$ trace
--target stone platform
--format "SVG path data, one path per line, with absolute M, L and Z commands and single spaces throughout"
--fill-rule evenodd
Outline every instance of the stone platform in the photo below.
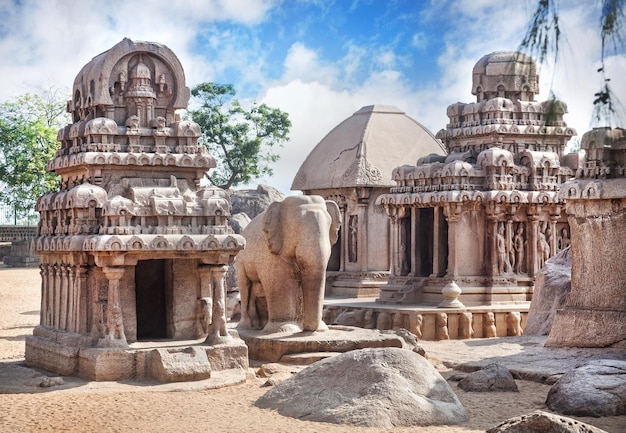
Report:
M 63 376 L 74 376 L 97 381 L 112 381 L 132 379 L 155 379 L 163 383 L 205 380 L 210 378 L 212 372 L 236 369 L 247 371 L 249 365 L 247 345 L 233 333 L 233 339 L 226 344 L 210 345 L 205 344 L 203 339 L 179 341 L 167 340 L 131 343 L 128 348 L 106 348 L 89 346 L 83 336 L 38 325 L 33 332 L 33 336 L 26 336 L 26 365 L 47 370 Z
M 504 337 L 521 335 L 525 326 L 530 302 L 466 306 L 462 308 L 441 308 L 431 305 L 409 304 L 385 304 L 378 302 L 373 298 L 350 298 L 328 297 L 324 301 L 324 321 L 328 324 L 335 323 L 372 329 L 385 330 L 404 328 L 417 335 L 420 340 L 435 340 Z
M 238 329 L 239 335 L 247 345 L 250 358 L 259 361 L 295 363 L 309 363 L 302 358 L 309 356 L 314 361 L 329 355 L 365 348 L 386 347 L 404 347 L 404 340 L 396 334 L 346 326 L 331 326 L 328 331 L 265 334 L 257 330 Z

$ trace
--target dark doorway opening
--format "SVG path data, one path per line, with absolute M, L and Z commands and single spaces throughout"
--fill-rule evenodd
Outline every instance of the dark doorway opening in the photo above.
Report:
M 144 260 L 138 261 L 135 270 L 136 306 L 137 328 L 137 340 L 145 340 L 166 338 L 166 279 L 165 270 L 166 260 Z
M 418 259 L 420 263 L 420 275 L 424 277 L 430 276 L 433 272 L 433 244 L 434 238 L 433 234 L 434 226 L 434 208 L 420 208 L 419 211 L 418 242 Z

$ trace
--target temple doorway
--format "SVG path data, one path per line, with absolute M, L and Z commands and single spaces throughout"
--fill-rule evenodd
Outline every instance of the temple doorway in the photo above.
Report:
M 136 307 L 137 327 L 137 340 L 149 340 L 167 338 L 166 327 L 166 289 L 167 285 L 166 270 L 166 266 L 167 260 L 162 259 L 158 260 L 139 260 L 135 268 Z

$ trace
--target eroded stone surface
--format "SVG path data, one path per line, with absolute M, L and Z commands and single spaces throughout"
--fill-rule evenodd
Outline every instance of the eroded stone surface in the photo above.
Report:
M 396 347 L 401 348 L 407 344 L 402 338 L 393 333 L 385 333 L 375 330 L 367 330 L 359 328 L 336 326 L 330 326 L 328 330 L 320 332 L 292 332 L 265 334 L 260 331 L 239 329 L 240 336 L 247 344 L 250 358 L 261 361 L 278 362 L 282 360 L 285 355 L 301 354 L 321 352 L 344 352 L 366 348 Z M 414 347 L 410 347 L 411 352 Z
M 512 375 L 508 369 L 501 364 L 493 363 L 478 371 L 469 374 L 459 381 L 458 387 L 466 391 L 473 392 L 519 392 L 517 385 Z
M 563 308 L 557 312 L 546 344 L 550 346 L 567 347 L 607 347 L 612 346 L 626 348 L 626 253 L 626 161 L 624 157 L 626 146 L 626 130 L 619 128 L 596 128 L 583 134 L 580 147 L 586 151 L 585 165 L 577 170 L 576 178 L 564 184 L 559 193 L 565 204 L 571 227 L 572 274 L 571 281 L 571 291 Z
M 557 310 L 562 308 L 571 289 L 571 249 L 568 248 L 547 261 L 545 265 L 536 277 L 535 288 L 524 331 L 524 335 L 548 335 L 552 326 Z
M 596 360 L 575 369 L 565 374 L 553 385 L 548 394 L 546 401 L 547 406 L 552 410 L 566 415 L 589 416 L 614 416 L 626 414 L 626 361 L 610 360 Z
M 536 411 L 528 414 L 508 419 L 499 425 L 487 430 L 486 433 L 608 433 L 603 430 L 588 424 L 569 418 L 542 411 Z
M 382 428 L 452 424 L 458 424 L 468 419 L 465 410 L 447 383 L 427 360 L 411 351 L 391 348 L 352 351 L 315 363 L 274 387 L 255 403 L 260 408 L 275 408 L 282 415 L 306 420 Z

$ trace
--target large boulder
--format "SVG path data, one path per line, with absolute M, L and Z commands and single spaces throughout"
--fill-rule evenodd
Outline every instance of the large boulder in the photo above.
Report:
M 425 358 L 409 350 L 394 348 L 372 348 L 352 351 L 320 361 L 308 367 L 271 389 L 255 403 L 258 407 L 276 409 L 280 414 L 304 420 L 382 428 L 389 428 L 397 426 L 418 426 L 459 424 L 468 420 L 465 410 L 448 384 Z
M 473 392 L 519 392 L 517 385 L 510 371 L 504 365 L 493 363 L 480 370 L 469 374 L 459 381 L 458 387 L 466 391 Z
M 542 411 L 535 411 L 531 413 L 511 418 L 492 428 L 487 430 L 486 433 L 606 433 L 605 430 L 600 429 L 591 425 L 569 418 Z
M 571 249 L 568 247 L 547 261 L 536 277 L 534 293 L 524 330 L 524 335 L 548 335 L 551 329 L 557 310 L 562 309 L 566 299 L 571 290 Z
M 231 199 L 231 214 L 244 213 L 248 215 L 252 219 L 261 213 L 267 210 L 270 204 L 275 201 L 281 201 L 286 197 L 283 193 L 273 187 L 266 185 L 260 185 L 254 190 L 231 190 L 230 201 Z
M 601 416 L 616 416 L 626 414 L 626 361 L 605 359 L 592 361 L 565 374 L 553 385 L 548 394 L 545 404 L 552 410 L 567 415 L 600 417 Z

